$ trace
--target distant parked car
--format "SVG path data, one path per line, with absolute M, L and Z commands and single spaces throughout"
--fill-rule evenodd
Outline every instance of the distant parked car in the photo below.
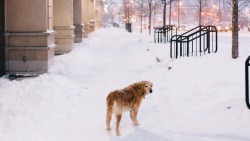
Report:
M 146 24 L 142 24 L 142 28 L 144 29 L 148 29 L 148 25 Z
M 229 26 L 222 24 L 218 24 L 216 27 L 218 32 L 223 32 L 223 31 L 227 32 L 229 30 Z
M 155 25 L 154 30 L 162 28 L 162 26 L 156 26 Z
M 232 30 L 232 25 L 230 23 L 229 28 L 229 30 L 233 31 Z M 239 24 L 238 27 L 238 31 L 240 31 L 241 26 Z
M 119 27 L 119 24 L 115 23 L 113 23 L 114 28 L 115 27 Z
M 186 31 L 187 30 L 186 26 L 179 26 L 178 29 L 178 31 Z

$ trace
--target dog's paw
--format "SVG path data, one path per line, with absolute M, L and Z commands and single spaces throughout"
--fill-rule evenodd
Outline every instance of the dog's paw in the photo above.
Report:
M 119 130 L 116 129 L 116 135 L 119 136 L 121 135 Z
M 139 126 L 139 122 L 138 121 L 134 121 L 136 122 L 133 122 L 134 127 L 135 126 Z
M 119 131 L 116 131 L 116 135 L 119 136 L 121 135 Z
M 138 123 L 133 124 L 136 126 L 137 126 L 141 125 Z
M 111 130 L 111 128 L 109 127 L 107 127 L 106 130 Z

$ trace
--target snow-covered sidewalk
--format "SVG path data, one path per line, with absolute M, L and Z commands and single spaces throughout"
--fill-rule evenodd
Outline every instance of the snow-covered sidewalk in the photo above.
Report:
M 84 39 L 84 43 L 76 44 L 74 50 L 67 54 L 55 57 L 54 65 L 47 73 L 37 77 L 11 81 L 5 78 L 0 78 L 0 141 L 106 141 L 120 140 L 129 141 L 250 141 L 250 112 L 246 107 L 244 101 L 244 62 L 250 51 L 248 44 L 249 35 L 244 33 L 240 37 L 240 58 L 235 60 L 231 59 L 231 46 L 230 33 L 219 33 L 219 53 L 196 57 L 169 59 L 169 44 L 153 44 L 153 37 L 146 34 L 134 33 L 127 33 L 124 29 L 114 28 L 107 28 L 92 33 L 88 39 Z M 141 126 L 133 126 L 129 117 L 129 113 L 124 113 L 120 126 L 121 136 L 117 137 L 114 130 L 115 116 L 112 120 L 110 132 L 106 131 L 105 123 L 106 109 L 106 96 L 112 90 L 122 88 L 130 84 L 142 80 L 148 80 L 154 83 L 153 91 L 142 103 L 138 117 Z M 156 58 L 161 58 L 159 63 Z

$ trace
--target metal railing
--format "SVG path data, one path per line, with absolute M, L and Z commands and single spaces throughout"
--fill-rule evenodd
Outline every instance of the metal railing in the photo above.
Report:
M 176 26 L 172 25 L 167 25 L 163 27 L 156 28 L 154 32 L 154 43 L 162 43 L 164 40 L 164 43 L 169 42 L 172 36 L 177 34 L 177 30 Z
M 218 44 L 218 37 L 217 30 L 215 26 L 202 26 L 202 25 L 194 28 L 180 35 L 175 35 L 171 38 L 170 45 L 170 56 L 171 58 L 174 57 L 178 58 L 178 56 L 182 57 L 186 56 L 188 57 L 191 53 L 191 55 L 195 55 L 197 56 L 199 52 L 200 57 L 203 51 L 204 55 L 207 51 L 208 53 L 215 52 L 213 53 L 217 52 Z
M 250 59 L 250 55 L 246 60 L 245 65 L 245 101 L 248 109 L 250 109 L 249 96 L 249 70 L 250 62 L 249 64 Z

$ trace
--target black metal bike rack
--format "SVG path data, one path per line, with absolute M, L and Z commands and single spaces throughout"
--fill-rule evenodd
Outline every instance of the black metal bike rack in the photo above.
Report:
M 197 56 L 199 52 L 200 57 L 203 51 L 204 55 L 206 52 L 211 53 L 211 52 L 215 53 L 217 52 L 218 44 L 218 35 L 217 30 L 215 26 L 202 26 L 202 25 L 194 28 L 180 35 L 176 35 L 172 36 L 170 43 L 170 56 L 171 58 L 174 57 L 178 58 L 178 56 L 182 57 L 187 56 L 187 57 L 191 54 L 192 56 L 195 55 Z
M 249 64 L 250 59 L 250 55 L 246 60 L 245 65 L 245 101 L 248 109 L 250 109 L 249 96 L 249 70 L 250 62 Z
M 164 40 L 164 43 L 169 42 L 172 36 L 177 34 L 177 30 L 176 26 L 172 25 L 166 25 L 166 26 L 158 28 L 155 29 L 154 34 L 154 43 L 162 43 Z

